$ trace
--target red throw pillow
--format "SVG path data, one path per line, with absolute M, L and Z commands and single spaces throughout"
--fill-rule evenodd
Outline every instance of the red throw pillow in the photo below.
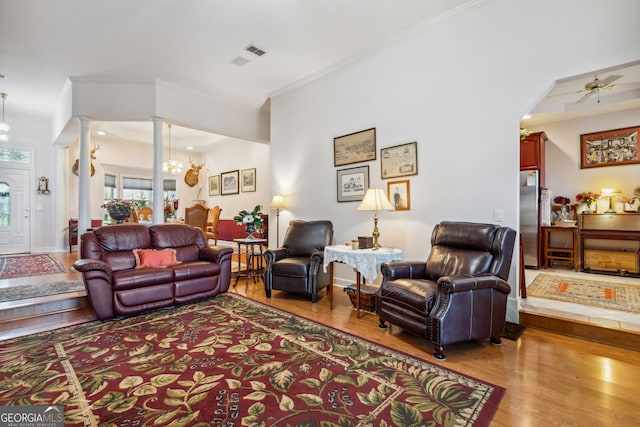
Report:
M 168 248 L 159 250 L 153 249 L 137 249 L 133 250 L 136 261 L 136 269 L 147 267 L 163 268 L 181 263 L 176 258 L 176 250 L 174 249 Z

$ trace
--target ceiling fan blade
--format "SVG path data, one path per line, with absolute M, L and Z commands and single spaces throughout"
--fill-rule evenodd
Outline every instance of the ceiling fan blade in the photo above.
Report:
M 596 94 L 595 90 L 591 90 L 579 99 L 576 103 L 582 103 L 589 99 L 592 96 Z
M 611 75 L 609 76 L 603 80 L 598 81 L 598 87 L 602 88 L 607 86 L 622 77 L 622 75 Z

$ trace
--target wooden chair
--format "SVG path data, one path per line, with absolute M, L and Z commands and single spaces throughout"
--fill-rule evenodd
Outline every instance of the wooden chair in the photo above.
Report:
M 210 209 L 209 208 L 209 213 L 207 223 L 206 235 L 208 240 L 214 240 L 214 245 L 217 245 L 218 237 L 218 228 L 219 220 L 221 213 L 221 207 L 217 205 Z
M 137 211 L 138 219 L 140 221 L 150 222 L 153 221 L 153 211 L 152 207 L 144 206 Z
M 197 204 L 191 207 L 186 207 L 185 212 L 184 222 L 189 225 L 202 229 L 206 234 L 207 230 L 207 223 L 209 215 L 209 209 L 201 205 Z
M 131 213 L 129 217 L 125 219 L 124 220 L 125 223 L 137 223 L 139 222 L 139 218 L 136 210 L 135 209 L 131 209 Z M 114 222 L 113 222 L 111 223 L 116 223 Z

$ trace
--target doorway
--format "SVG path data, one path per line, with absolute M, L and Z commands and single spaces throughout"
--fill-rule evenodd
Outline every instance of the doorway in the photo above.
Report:
M 29 171 L 26 169 L 2 168 L 0 171 L 0 254 L 26 253 L 30 251 L 30 203 L 28 195 L 30 191 L 29 184 Z

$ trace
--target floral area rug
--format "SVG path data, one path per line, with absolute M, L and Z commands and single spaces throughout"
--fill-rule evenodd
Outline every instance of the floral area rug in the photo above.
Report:
M 0 289 L 0 303 L 3 302 L 42 297 L 46 296 L 83 291 L 86 294 L 84 283 L 78 279 L 74 281 L 58 281 L 33 285 L 19 285 Z
M 0 258 L 0 279 L 6 279 L 18 277 L 31 276 L 60 273 L 65 272 L 63 265 L 58 259 L 46 254 L 40 254 L 36 255 L 2 256 Z
M 640 313 L 640 279 L 637 285 L 606 281 L 595 281 L 576 278 L 543 274 L 539 274 L 527 288 L 527 295 L 531 297 L 537 297 L 594 306 L 636 313 Z
M 104 322 L 97 321 L 58 330 L 0 342 L 0 405 L 60 405 L 64 407 L 65 425 L 108 426 L 128 425 L 251 426 L 488 426 L 506 389 L 478 380 L 231 293 L 227 293 L 206 301 L 128 318 Z

